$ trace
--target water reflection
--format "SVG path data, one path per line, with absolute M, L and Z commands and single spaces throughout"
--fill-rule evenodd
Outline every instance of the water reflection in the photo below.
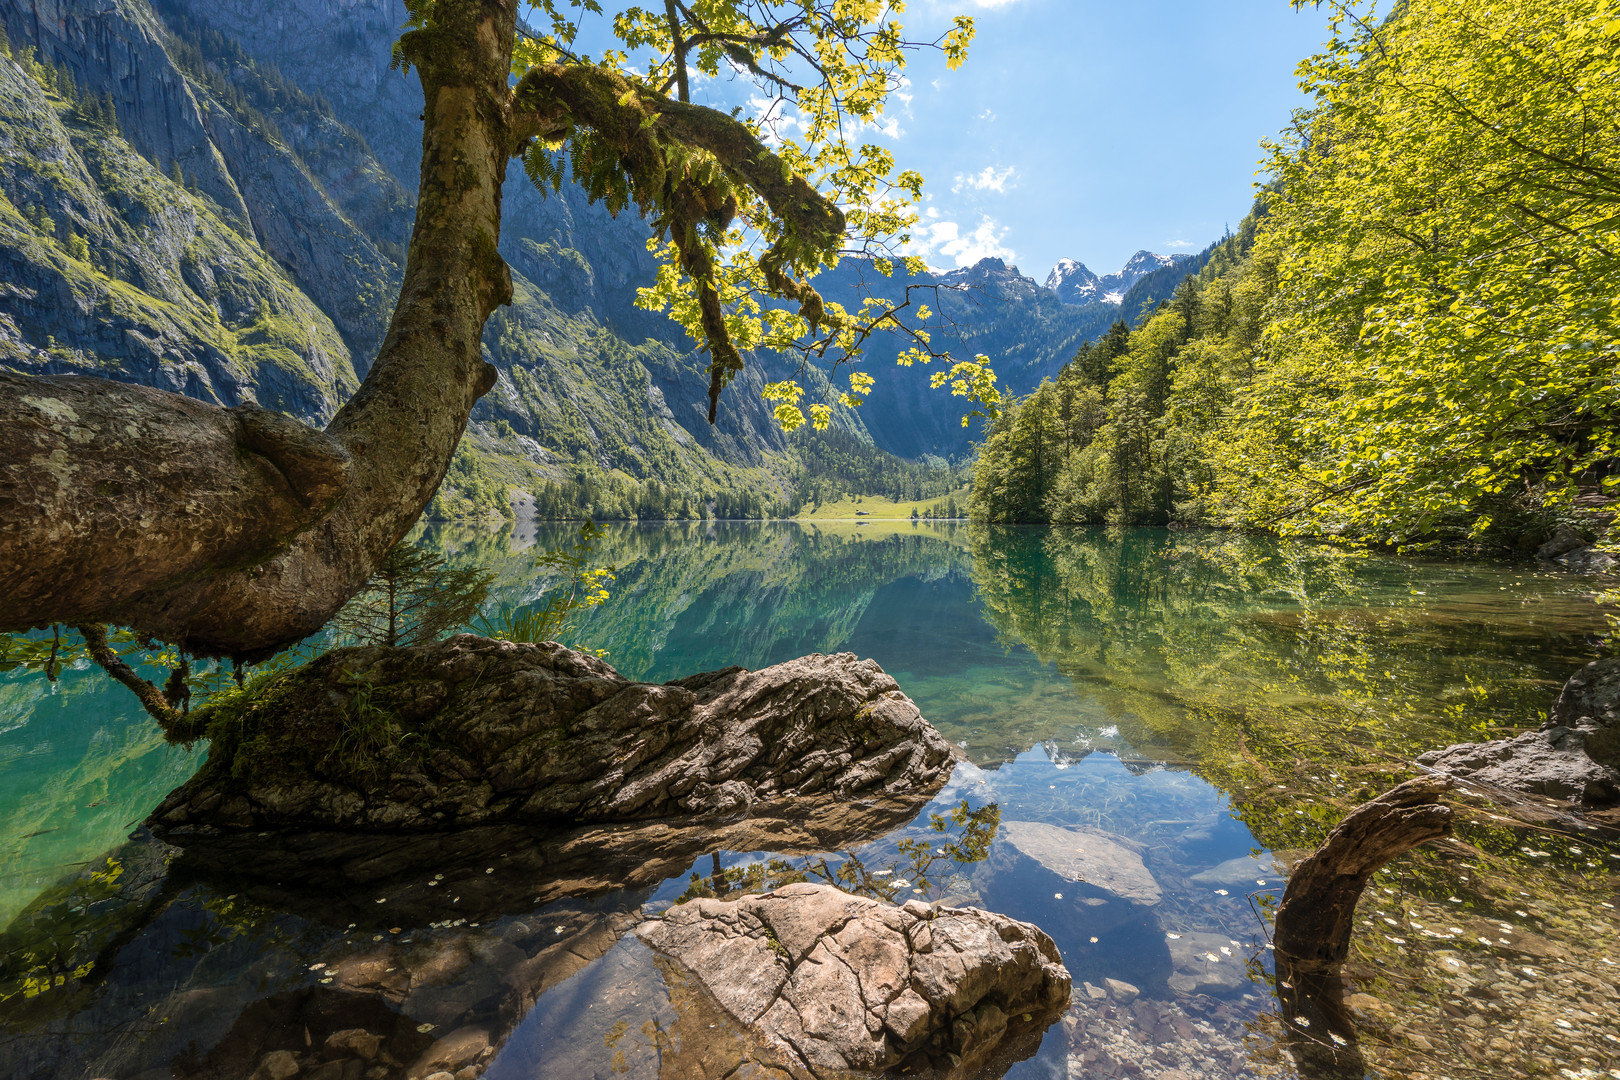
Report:
M 598 830 L 527 846 L 498 832 L 387 845 L 370 838 L 270 838 L 254 848 L 177 853 L 142 839 L 106 856 L 125 828 L 189 773 L 196 760 L 145 741 L 149 725 L 99 681 L 66 679 L 55 697 L 0 679 L 0 823 L 6 824 L 8 916 L 70 869 L 7 933 L 0 1005 L 0 1074 L 133 1076 L 171 1060 L 194 1076 L 245 1076 L 277 1052 L 401 1069 L 453 1033 L 468 1064 L 496 1077 L 697 1075 L 748 1045 L 696 988 L 622 933 L 631 922 L 686 895 L 729 892 L 817 874 L 875 894 L 977 904 L 1038 923 L 1054 936 L 1076 980 L 1074 1008 L 1012 1076 L 1514 1075 L 1548 1067 L 1596 1077 L 1620 1066 L 1614 1032 L 1619 847 L 1464 796 L 1456 840 L 1403 857 L 1367 890 L 1344 983 L 1312 993 L 1271 962 L 1268 920 L 1289 864 L 1356 803 L 1406 777 L 1417 751 L 1531 725 L 1606 628 L 1580 580 L 1508 567 L 1395 561 L 1300 544 L 1215 534 L 724 523 L 610 528 L 602 559 L 621 568 L 611 601 L 582 618 L 577 636 L 629 676 L 659 681 L 737 662 L 755 668 L 818 650 L 873 656 L 970 759 L 928 806 L 869 812 L 857 836 L 784 814 L 719 835 Z M 522 549 L 572 539 L 565 526 L 504 535 L 441 529 L 432 543 L 498 570 L 502 599 L 519 604 L 543 592 Z M 1106 860 L 1119 888 L 1067 855 Z M 597 858 L 618 843 L 633 859 Z
M 375 1080 L 486 1064 L 541 996 L 615 949 L 626 930 L 663 905 L 659 887 L 676 885 L 693 864 L 720 853 L 768 851 L 772 860 L 815 858 L 824 867 L 829 850 L 875 865 L 881 853 L 864 852 L 865 844 L 913 821 L 929 796 L 905 799 L 800 798 L 738 823 L 653 822 L 546 833 L 507 826 L 426 835 L 269 834 L 219 847 L 170 848 L 143 832 L 108 856 L 105 866 L 74 875 L 42 896 L 0 936 L 0 993 L 8 994 L 7 1035 L 0 1043 L 0 1076 L 133 1075 L 171 1065 L 178 1077 L 248 1077 L 267 1060 L 342 1077 L 352 1061 Z M 987 844 L 995 815 L 967 812 L 963 834 L 947 841 L 966 857 Z M 637 959 L 645 974 L 663 971 L 642 948 Z M 684 1008 L 670 996 L 658 1007 Z

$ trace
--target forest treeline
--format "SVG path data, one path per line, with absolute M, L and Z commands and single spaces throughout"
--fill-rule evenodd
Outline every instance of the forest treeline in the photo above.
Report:
M 1510 1 L 1485 7 L 1447 0 L 1412 0 L 1378 20 L 1364 6 L 1334 5 L 1329 46 L 1298 69 L 1315 102 L 1265 152 L 1270 181 L 1238 232 L 1217 243 L 1204 267 L 1134 328 L 1121 324 L 1077 353 L 1061 373 L 1007 409 L 986 436 L 974 474 L 973 514 L 997 522 L 1233 525 L 1413 546 L 1443 543 L 1516 551 L 1533 548 L 1562 520 L 1596 524 L 1616 482 L 1616 425 L 1620 404 L 1620 9 L 1599 0 Z

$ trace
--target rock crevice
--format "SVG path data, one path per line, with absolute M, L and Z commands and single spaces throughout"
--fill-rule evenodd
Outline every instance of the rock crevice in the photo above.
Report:
M 1069 1001 L 1070 977 L 1050 937 L 1032 925 L 975 909 L 931 906 L 914 900 L 900 908 L 851 895 L 830 886 L 802 883 L 732 901 L 704 898 L 681 904 L 635 929 L 640 938 L 690 971 L 728 1014 L 751 1031 L 795 1077 L 825 1077 L 899 1069 L 916 1076 L 961 1077 L 989 1074 L 1034 1052 L 1046 1027 L 1062 1013 Z

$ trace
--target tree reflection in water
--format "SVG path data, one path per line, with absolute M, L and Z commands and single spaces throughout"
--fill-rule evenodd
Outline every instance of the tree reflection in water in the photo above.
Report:
M 1111 749 L 1134 761 L 1171 761 L 1222 791 L 1256 840 L 1287 864 L 1315 848 L 1353 807 L 1417 773 L 1412 758 L 1437 746 L 1492 737 L 1538 725 L 1565 679 L 1593 657 L 1593 643 L 1608 631 L 1602 612 L 1570 577 L 1518 567 L 1401 560 L 1270 538 L 1209 533 L 979 528 L 972 533 L 973 578 L 987 615 L 1009 647 L 1025 647 L 1063 674 L 1106 718 L 1111 739 L 1088 734 L 1085 750 Z M 1254 977 L 1273 983 L 1279 1011 L 1253 1021 L 1252 1062 L 1314 1077 L 1516 1075 L 1548 1065 L 1590 1076 L 1620 1064 L 1616 1046 L 1596 1032 L 1620 1007 L 1612 973 L 1620 962 L 1620 944 L 1612 904 L 1620 845 L 1586 824 L 1505 806 L 1477 792 L 1460 801 L 1455 839 L 1414 850 L 1377 875 L 1356 910 L 1351 954 L 1341 979 L 1257 967 Z M 1073 746 L 1073 737 L 1054 729 L 1052 743 Z

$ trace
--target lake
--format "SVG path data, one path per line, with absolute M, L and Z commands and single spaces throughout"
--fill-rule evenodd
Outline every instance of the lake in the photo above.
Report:
M 878 661 L 965 756 L 946 788 L 899 819 L 848 806 L 812 846 L 787 823 L 747 822 L 716 830 L 598 830 L 566 852 L 510 831 L 425 846 L 419 881 L 330 888 L 198 868 L 136 828 L 161 797 L 193 772 L 206 751 L 170 747 L 124 689 L 90 670 L 0 681 L 0 1075 L 11 1077 L 246 1077 L 283 1049 L 313 1077 L 323 1038 L 363 1029 L 382 1039 L 358 1077 L 408 1076 L 413 1054 L 448 1032 L 466 1035 L 468 1077 L 719 1076 L 749 1057 L 747 1037 L 626 929 L 684 897 L 735 894 L 793 880 L 827 880 L 881 899 L 972 904 L 1036 923 L 1053 936 L 1074 978 L 1073 1005 L 1010 1077 L 1248 1077 L 1297 1075 L 1266 941 L 1289 861 L 1316 846 L 1350 807 L 1412 775 L 1418 752 L 1539 725 L 1565 678 L 1594 657 L 1609 629 L 1589 579 L 1522 566 L 1396 559 L 1306 543 L 1206 532 L 971 527 L 961 523 L 737 523 L 608 526 L 598 559 L 618 569 L 608 602 L 581 615 L 567 636 L 631 677 L 658 682 L 733 664 L 756 668 L 812 652 L 852 652 Z M 1366 1072 L 1382 1076 L 1620 1076 L 1620 1039 L 1615 1035 L 1620 843 L 1522 822 L 1510 809 L 1459 797 L 1457 836 L 1391 863 L 1363 896 L 1348 972 Z M 496 572 L 499 599 L 523 605 L 546 592 L 532 555 L 574 541 L 566 525 L 508 530 L 429 529 L 422 542 Z M 1095 836 L 1146 885 L 1129 898 L 1066 874 L 1040 839 L 1057 828 Z

